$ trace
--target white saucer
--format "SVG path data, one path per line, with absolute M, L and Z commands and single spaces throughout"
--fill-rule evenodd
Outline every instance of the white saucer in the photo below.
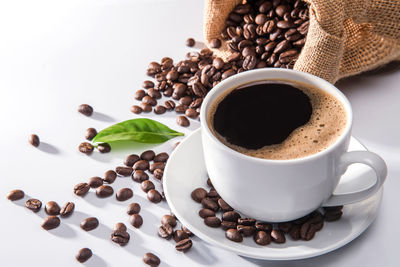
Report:
M 289 236 L 285 244 L 272 244 L 265 246 L 258 246 L 251 237 L 247 238 L 241 243 L 235 243 L 225 238 L 225 232 L 219 228 L 211 228 L 205 225 L 197 213 L 202 206 L 191 199 L 191 192 L 198 187 L 208 188 L 206 181 L 208 177 L 204 162 L 200 128 L 186 138 L 174 151 L 170 157 L 164 173 L 163 182 L 164 193 L 171 209 L 183 225 L 187 227 L 198 237 L 212 244 L 232 251 L 240 255 L 258 259 L 273 260 L 292 260 L 312 257 L 332 251 L 341 247 L 353 240 L 366 230 L 376 217 L 383 193 L 382 188 L 377 194 L 362 202 L 345 206 L 343 210 L 343 216 L 339 221 L 326 223 L 322 230 L 316 234 L 315 238 L 310 241 L 292 241 Z M 346 188 L 352 185 L 356 177 L 360 176 L 369 181 L 363 184 L 372 184 L 375 180 L 375 175 L 371 169 L 361 164 L 354 164 L 348 168 L 335 193 L 347 192 Z M 349 150 L 367 150 L 364 146 L 352 137 Z

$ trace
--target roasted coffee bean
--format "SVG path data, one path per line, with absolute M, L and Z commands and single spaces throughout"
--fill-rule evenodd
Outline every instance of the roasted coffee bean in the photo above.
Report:
M 290 49 L 280 54 L 279 58 L 279 62 L 283 64 L 289 63 L 291 62 L 298 57 L 298 51 L 295 49 Z
M 158 105 L 154 108 L 154 113 L 160 115 L 160 114 L 164 114 L 166 112 L 166 108 L 164 106 Z
M 148 75 L 153 76 L 161 71 L 161 65 L 159 63 L 155 62 L 151 62 L 148 66 L 147 73 Z
M 168 100 L 164 102 L 164 105 L 167 110 L 171 110 L 175 109 L 176 104 L 175 103 L 173 100 Z
M 256 229 L 260 231 L 270 232 L 271 231 L 273 226 L 271 225 L 273 224 L 267 223 L 256 222 L 255 225 Z
M 141 108 L 143 112 L 147 112 L 147 113 L 152 111 L 152 106 L 146 103 L 141 103 L 140 105 L 140 109 Z
M 101 198 L 111 197 L 109 196 L 113 195 L 114 191 L 112 187 L 107 185 L 103 185 L 99 187 L 96 190 L 96 195 Z
M 228 205 L 221 197 L 218 201 L 218 205 L 220 206 L 221 210 L 226 211 L 232 211 L 233 209 L 230 205 L 229 207 L 229 203 Z
M 129 241 L 130 240 L 130 236 L 128 232 L 120 230 L 114 230 L 111 235 L 111 240 L 121 246 L 125 246 Z
M 253 235 L 256 231 L 256 230 L 255 226 L 252 226 L 239 224 L 237 226 L 237 230 L 244 236 L 246 237 L 249 236 Z
M 147 104 L 151 106 L 156 106 L 157 104 L 157 103 L 156 99 L 150 96 L 147 95 L 143 97 L 142 102 L 142 103 Z
M 341 210 L 337 211 L 334 210 L 330 211 L 329 210 L 325 212 L 324 216 L 324 220 L 328 222 L 330 222 L 335 221 L 340 219 L 343 213 Z
M 281 29 L 286 29 L 291 28 L 295 26 L 293 23 L 294 22 L 283 20 L 277 22 L 277 27 Z
M 143 257 L 143 262 L 148 265 L 152 267 L 156 267 L 159 266 L 160 262 L 160 260 L 155 254 L 151 253 L 146 253 Z
M 222 216 L 222 220 L 226 221 L 237 222 L 240 217 L 241 219 L 241 216 L 235 211 L 227 211 L 229 212 L 224 212 Z
M 85 138 L 90 141 L 97 135 L 97 132 L 95 128 L 88 128 L 86 131 Z
M 60 224 L 60 219 L 56 216 L 52 215 L 45 218 L 44 219 L 41 225 L 42 228 L 46 230 L 51 230 L 58 227 Z
M 58 204 L 54 201 L 50 201 L 46 203 L 45 208 L 45 212 L 49 215 L 58 215 L 60 214 L 60 210 L 61 210 Z
M 300 235 L 302 239 L 308 241 L 312 239 L 317 231 L 317 227 L 313 224 L 307 222 L 303 224 L 300 229 Z
M 333 206 L 329 207 L 323 207 L 323 208 L 325 212 L 330 211 L 342 211 L 343 207 L 344 206 Z
M 142 170 L 144 171 L 148 169 L 149 167 L 149 162 L 146 160 L 140 160 L 136 162 L 133 166 L 133 170 L 137 171 L 138 170 Z
M 38 135 L 34 134 L 31 134 L 29 137 L 29 142 L 32 146 L 37 147 L 38 147 L 40 143 L 40 139 L 39 139 Z
M 83 248 L 79 250 L 75 257 L 78 262 L 83 263 L 90 259 L 92 256 L 93 255 L 91 250 L 88 248 Z
M 219 210 L 219 207 L 217 203 L 213 200 L 209 198 L 203 198 L 201 201 L 201 203 L 204 209 L 205 208 L 210 209 L 216 212 L 217 211 Z
M 121 222 L 118 223 L 114 226 L 113 231 L 127 231 L 127 228 L 125 224 Z
M 91 177 L 89 180 L 88 185 L 92 188 L 96 188 L 102 185 L 103 185 L 103 179 L 99 177 Z
M 149 175 L 142 170 L 138 170 L 134 171 L 134 172 L 132 176 L 132 179 L 136 182 L 140 182 L 140 183 L 149 179 Z
M 162 152 L 158 154 L 154 157 L 154 162 L 166 162 L 168 160 L 169 156 L 166 152 Z
M 137 100 L 142 100 L 145 95 L 146 97 L 146 92 L 144 90 L 140 89 L 141 90 L 137 90 L 135 93 L 134 98 Z
M 117 173 L 116 172 L 112 170 L 109 170 L 105 172 L 103 181 L 106 182 L 110 184 L 112 184 L 115 180 L 117 176 Z
M 116 167 L 115 171 L 118 175 L 123 176 L 130 176 L 132 173 L 134 169 L 132 167 L 126 166 L 120 166 Z
M 286 241 L 286 239 L 284 233 L 282 231 L 274 229 L 274 230 L 271 231 L 271 233 L 272 241 L 276 243 L 285 243 Z
M 210 217 L 215 216 L 215 212 L 213 210 L 205 208 L 201 209 L 199 212 L 199 216 L 202 218 Z
M 147 94 L 154 99 L 160 99 L 162 95 L 161 94 L 159 91 L 154 89 L 155 88 L 150 88 L 149 90 L 148 88 Z
M 185 239 L 189 238 L 189 235 L 185 232 L 181 230 L 175 230 L 173 234 L 173 238 L 175 242 L 178 242 Z
M 185 112 L 188 108 L 188 106 L 184 105 L 179 105 L 175 107 L 175 111 L 178 113 L 185 113 Z
M 213 188 L 211 188 L 207 194 L 207 198 L 208 197 L 216 201 L 217 202 L 220 197 L 220 196 L 217 191 Z
M 36 199 L 28 199 L 25 204 L 25 206 L 29 209 L 34 212 L 36 212 L 40 211 L 42 204 L 42 202 L 40 200 Z
M 79 196 L 83 196 L 86 195 L 90 188 L 90 186 L 86 183 L 80 183 L 76 185 L 75 185 L 74 189 L 74 193 Z
M 93 108 L 90 105 L 86 104 L 81 104 L 78 108 L 78 112 L 79 112 L 84 115 L 87 116 L 91 116 L 93 112 Z
M 166 76 L 167 80 L 174 81 L 176 81 L 179 77 L 179 73 L 175 70 L 173 69 L 169 71 Z
M 176 218 L 174 216 L 168 215 L 164 215 L 161 219 L 161 224 L 168 224 L 172 226 L 173 227 L 175 227 L 177 224 Z
M 147 193 L 147 196 L 148 200 L 154 203 L 158 203 L 162 200 L 162 196 L 161 195 L 158 191 L 154 189 L 150 189 Z
M 102 144 L 98 144 L 97 150 L 98 149 L 100 153 L 107 153 L 111 151 L 111 146 L 107 143 L 100 143 Z
M 214 216 L 210 216 L 212 217 L 206 217 L 204 220 L 204 222 L 207 226 L 217 228 L 215 227 L 219 227 L 221 225 L 221 221 L 218 217 Z
M 293 240 L 299 240 L 301 238 L 300 234 L 300 230 L 301 226 L 295 224 L 291 229 L 289 233 L 289 234 Z
M 227 229 L 225 233 L 226 238 L 232 241 L 237 242 L 241 242 L 243 241 L 243 237 L 241 233 L 236 229 Z
M 164 171 L 160 169 L 156 169 L 153 173 L 154 178 L 159 179 L 157 180 L 161 180 L 163 176 Z
M 165 165 L 167 165 L 163 162 L 155 162 L 151 164 L 149 168 L 149 170 L 152 174 L 156 169 L 164 170 L 165 169 Z
M 290 48 L 290 44 L 289 41 L 285 40 L 284 40 L 280 42 L 276 45 L 276 46 L 273 52 L 273 53 L 277 54 L 281 53 L 285 51 L 289 48 Z
M 249 226 L 251 226 L 255 225 L 255 221 L 256 223 L 255 219 L 249 218 L 238 218 L 238 224 Z
M 134 215 L 131 215 L 129 220 L 130 220 L 131 225 L 135 227 L 136 228 L 140 228 L 143 223 L 143 217 L 142 219 L 141 215 L 137 214 L 132 214 Z
M 146 150 L 148 151 L 144 151 L 140 156 L 141 159 L 144 160 L 149 161 L 153 160 L 155 156 L 155 152 L 152 150 Z
M 204 97 L 207 93 L 207 91 L 203 84 L 200 82 L 195 82 L 192 87 L 193 91 L 194 94 L 198 97 Z
M 86 155 L 90 155 L 93 151 L 94 150 L 94 146 L 87 142 L 82 142 L 79 146 L 78 148 L 80 152 L 86 154 Z
M 319 211 L 315 211 L 310 214 L 310 218 L 306 221 L 309 222 L 311 224 L 313 224 L 323 221 L 323 216 Z
M 192 97 L 188 96 L 184 96 L 179 99 L 179 103 L 180 105 L 184 105 L 188 106 L 192 101 Z
M 272 7 L 272 3 L 270 1 L 266 1 L 262 3 L 259 7 L 259 11 L 260 13 L 264 13 L 266 14 Z
M 139 204 L 137 203 L 132 203 L 128 205 L 127 212 L 128 215 L 138 214 L 140 212 L 141 208 Z
M 282 222 L 284 223 L 279 223 L 278 225 L 278 229 L 284 232 L 285 233 L 289 233 L 293 225 L 293 223 L 291 222 Z
M 133 197 L 133 191 L 129 188 L 123 188 L 119 190 L 116 194 L 116 199 L 119 201 L 125 201 Z
M 320 231 L 323 227 L 324 225 L 324 221 L 323 220 L 319 222 L 313 224 L 316 230 L 316 231 Z
M 145 80 L 142 85 L 143 88 L 147 89 L 152 88 L 154 87 L 154 83 L 152 81 L 146 80 Z
M 80 223 L 80 225 L 81 229 L 85 231 L 90 231 L 96 229 L 98 227 L 99 223 L 98 219 L 94 217 L 90 217 L 85 219 Z
M 68 217 L 71 216 L 74 211 L 75 207 L 75 204 L 72 202 L 68 202 L 61 208 L 60 215 L 60 216 L 66 218 L 64 217 Z
M 189 237 L 194 236 L 194 235 L 189 229 L 182 225 L 181 227 L 182 231 L 186 233 Z
M 221 46 L 221 40 L 216 38 L 215 39 L 211 39 L 210 42 L 210 47 L 213 48 L 220 48 Z
M 23 198 L 24 198 L 25 195 L 23 191 L 18 189 L 17 189 L 10 191 L 7 195 L 7 199 L 11 201 L 14 201 L 19 200 Z
M 150 180 L 146 180 L 142 182 L 141 185 L 141 189 L 145 192 L 147 193 L 149 190 L 154 189 L 155 189 L 155 187 L 153 183 L 154 182 L 148 181 Z
M 192 246 L 192 241 L 188 238 L 178 241 L 175 247 L 177 251 L 184 252 L 188 251 Z
M 190 103 L 189 107 L 195 109 L 201 107 L 202 101 L 203 103 L 203 98 L 198 98 L 194 100 L 193 100 L 191 104 Z
M 221 223 L 221 227 L 223 230 L 232 229 L 236 229 L 237 227 L 237 223 L 233 222 L 226 221 L 222 221 Z
M 271 243 L 272 239 L 269 233 L 268 233 L 264 231 L 258 231 L 254 236 L 254 240 L 258 245 L 262 245 L 263 246 L 267 245 Z
M 299 225 L 303 224 L 304 223 L 310 218 L 310 214 L 307 215 L 293 221 L 294 224 Z
M 173 227 L 168 224 L 164 224 L 166 225 L 161 225 L 158 229 L 158 235 L 163 238 L 168 239 L 170 239 L 173 233 Z
M 186 41 L 186 46 L 191 47 L 193 47 L 195 44 L 195 40 L 192 38 L 188 38 Z
M 213 187 L 213 185 L 210 178 L 208 178 L 207 181 L 207 185 L 211 187 Z
M 250 56 L 246 56 L 243 62 L 243 65 L 242 65 L 245 70 L 249 70 L 254 69 L 257 63 L 257 59 L 256 56 L 252 55 L 248 55 Z
M 124 163 L 126 166 L 131 167 L 139 160 L 140 160 L 140 157 L 139 156 L 135 154 L 130 154 L 132 155 L 129 155 L 125 158 Z
M 198 117 L 199 115 L 199 114 L 196 110 L 192 108 L 189 108 L 185 111 L 185 115 L 190 118 L 194 119 Z

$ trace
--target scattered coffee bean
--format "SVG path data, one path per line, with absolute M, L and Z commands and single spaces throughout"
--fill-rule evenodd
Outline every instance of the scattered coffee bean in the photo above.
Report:
M 39 139 L 38 135 L 34 134 L 31 134 L 29 137 L 29 142 L 32 146 L 37 147 L 38 147 L 40 143 L 40 139 Z
M 204 189 L 202 188 L 198 188 L 194 190 L 193 190 L 191 194 L 192 199 L 197 202 L 200 203 L 201 203 L 201 202 L 205 197 L 206 199 L 207 193 L 208 192 Z
M 341 218 L 343 213 L 341 209 L 331 209 L 323 208 L 325 209 L 324 220 L 328 222 L 330 222 L 338 220 Z
M 87 116 L 91 116 L 93 112 L 93 108 L 90 105 L 86 104 L 81 104 L 78 108 L 78 112 L 79 112 L 84 115 Z
M 142 102 L 142 103 L 147 104 L 151 106 L 156 106 L 157 104 L 157 100 L 154 98 L 148 95 L 147 95 L 143 97 Z
M 252 226 L 239 224 L 237 225 L 237 229 L 243 236 L 247 237 L 253 235 L 256 231 L 256 230 L 255 226 Z
M 215 216 L 215 212 L 212 210 L 210 209 L 204 208 L 199 211 L 199 216 L 202 218 L 211 217 Z
M 26 201 L 25 206 L 29 209 L 34 212 L 36 212 L 40 211 L 42 204 L 42 202 L 40 200 L 36 199 L 30 199 Z
M 146 89 L 152 88 L 154 87 L 154 83 L 151 81 L 147 80 L 143 82 L 142 87 Z
M 225 234 L 226 238 L 232 241 L 237 242 L 241 242 L 243 241 L 243 237 L 240 232 L 236 229 L 229 229 L 227 230 L 226 230 Z
M 238 218 L 238 224 L 249 226 L 251 226 L 255 225 L 255 221 L 256 222 L 254 219 L 250 218 Z
M 146 103 L 141 103 L 140 106 L 141 107 L 142 111 L 147 113 L 152 111 L 152 106 Z
M 142 100 L 145 95 L 146 97 L 146 92 L 144 90 L 140 89 L 136 91 L 134 97 L 136 100 Z
M 60 219 L 56 216 L 52 215 L 47 217 L 43 220 L 43 221 L 41 225 L 42 228 L 46 230 L 51 230 L 58 227 L 60 224 Z
M 154 189 L 150 189 L 147 193 L 147 196 L 148 200 L 154 203 L 158 203 L 162 200 L 162 196 L 161 195 L 158 191 Z
M 192 108 L 189 108 L 185 111 L 185 115 L 190 118 L 194 119 L 198 117 L 199 115 L 199 114 L 196 110 Z
M 233 222 L 226 221 L 222 221 L 221 223 L 221 227 L 223 230 L 232 229 L 236 229 L 237 227 L 237 223 Z
M 154 110 L 154 114 L 155 112 L 157 115 L 164 114 L 166 111 L 167 110 L 166 107 L 160 105 L 156 105 L 158 106 L 155 106 Z
M 161 224 L 168 224 L 172 226 L 173 227 L 175 227 L 177 224 L 176 218 L 174 216 L 168 215 L 164 215 L 161 219 Z
M 173 238 L 175 242 L 178 242 L 185 239 L 189 238 L 189 235 L 185 232 L 181 230 L 175 230 L 173 234 Z
M 208 178 L 207 181 L 207 185 L 211 187 L 213 187 L 213 185 L 210 178 Z
M 192 38 L 188 38 L 186 41 L 186 46 L 191 47 L 193 47 L 195 44 L 195 40 Z
M 333 206 L 329 207 L 323 207 L 323 208 L 325 212 L 328 211 L 342 211 L 343 207 L 344 206 Z
M 272 231 L 273 226 L 271 225 L 273 224 L 268 223 L 256 222 L 255 225 L 256 229 L 260 231 L 263 231 L 268 232 Z
M 177 251 L 184 252 L 188 251 L 192 246 L 192 241 L 188 238 L 178 241 L 175 247 Z
M 207 197 L 208 197 L 216 201 L 219 201 L 217 200 L 221 197 L 220 196 L 217 191 L 213 188 L 212 187 L 208 193 L 207 192 Z
M 258 231 L 254 236 L 254 240 L 258 245 L 262 245 L 263 246 L 267 245 L 271 243 L 272 239 L 269 233 L 268 233 L 264 231 Z
M 149 179 L 149 175 L 145 172 L 142 170 L 138 170 L 134 171 L 134 172 L 132 176 L 132 179 L 136 182 L 141 182 L 145 181 Z
M 18 189 L 17 189 L 10 191 L 7 195 L 7 199 L 11 201 L 14 201 L 19 200 L 23 198 L 24 198 L 25 195 L 23 191 Z
M 161 180 L 163 176 L 163 172 L 164 174 L 163 170 L 159 169 L 157 169 L 153 172 L 154 178 L 155 178 L 159 180 Z
M 299 240 L 301 238 L 300 231 L 301 226 L 295 224 L 291 229 L 289 233 L 289 234 L 293 240 Z
M 168 224 L 164 224 L 166 225 L 161 225 L 158 229 L 158 235 L 163 238 L 168 239 L 170 239 L 173 233 L 173 227 Z
M 90 186 L 86 183 L 80 183 L 76 185 L 75 185 L 74 189 L 74 193 L 79 196 L 83 196 L 87 194 L 90 188 Z
M 132 155 L 129 155 L 125 158 L 124 163 L 125 165 L 129 167 L 133 167 L 134 164 L 139 160 L 140 160 L 140 157 L 139 156 L 135 154 L 130 154 Z
M 140 212 L 141 208 L 141 206 L 137 203 L 132 203 L 128 205 L 127 212 L 128 215 L 138 214 Z
M 221 210 L 226 211 L 233 211 L 233 208 L 228 204 L 221 198 L 219 199 L 218 200 L 218 204 L 221 209 Z
M 133 197 L 133 191 L 129 188 L 123 188 L 119 190 L 116 195 L 116 199 L 119 201 L 125 201 Z
M 126 232 L 127 230 L 127 228 L 125 224 L 121 222 L 119 222 L 114 226 L 113 231 L 121 231 Z
M 129 241 L 130 240 L 130 236 L 128 232 L 120 230 L 114 230 L 111 234 L 111 241 L 115 242 L 116 243 L 121 246 L 125 246 Z
M 132 107 L 131 105 L 130 111 L 135 114 L 141 114 L 143 111 L 142 107 L 141 107 L 137 105 L 133 105 Z M 150 110 L 151 112 L 151 108 L 150 106 Z
M 317 231 L 317 229 L 315 225 L 308 222 L 307 222 L 303 224 L 300 229 L 300 237 L 304 240 L 308 241 L 312 239 Z
M 61 207 L 60 216 L 64 218 L 71 216 L 74 211 L 75 205 L 73 202 L 67 202 L 62 208 Z
M 96 177 L 91 177 L 89 180 L 88 185 L 92 188 L 96 188 L 102 185 L 103 185 L 103 179 L 99 177 L 95 176 Z
M 90 141 L 97 135 L 97 132 L 95 128 L 88 128 L 86 131 L 86 133 L 85 138 Z
M 81 229 L 85 231 L 90 231 L 96 229 L 98 227 L 99 223 L 98 219 L 94 217 L 90 217 L 85 219 L 80 223 L 80 225 Z
M 163 162 L 155 162 L 151 164 L 149 168 L 149 170 L 152 174 L 156 169 L 164 170 L 165 169 L 165 165 L 167 165 Z
M 181 228 L 182 231 L 186 233 L 186 234 L 190 237 L 195 235 L 186 227 L 182 225 Z
M 210 47 L 213 48 L 220 48 L 221 44 L 221 40 L 219 39 L 211 39 L 210 42 Z
M 60 210 L 61 210 L 58 204 L 54 201 L 50 201 L 46 203 L 45 208 L 45 212 L 49 215 L 58 215 L 60 214 Z
M 167 161 L 169 157 L 169 156 L 166 152 L 162 152 L 158 154 L 154 157 L 154 162 L 167 162 Z
M 207 226 L 217 228 L 215 227 L 219 227 L 221 225 L 221 221 L 218 217 L 214 216 L 210 217 L 206 217 L 204 220 L 204 222 Z
M 98 149 L 100 153 L 109 153 L 111 150 L 111 146 L 107 143 L 100 143 L 102 144 L 98 144 L 97 149 Z
M 81 249 L 80 249 L 75 257 L 78 262 L 83 263 L 85 262 L 92 257 L 92 251 L 88 248 L 83 248 Z
M 133 170 L 133 168 L 128 166 L 120 166 L 116 167 L 115 171 L 118 175 L 123 176 L 130 176 L 132 174 Z
M 238 222 L 238 220 L 241 216 L 235 211 L 227 211 L 229 212 L 224 212 L 222 216 L 222 220 L 226 221 L 237 222 Z
M 170 111 L 171 110 L 175 109 L 176 104 L 175 103 L 173 100 L 168 100 L 164 102 L 164 105 L 166 109 Z
M 160 260 L 155 254 L 151 253 L 146 253 L 143 257 L 143 262 L 148 265 L 152 267 L 156 267 L 159 266 L 160 262 Z
M 115 180 L 117 176 L 117 173 L 116 172 L 112 170 L 109 170 L 105 172 L 103 181 L 106 182 L 110 184 L 112 184 Z
M 278 226 L 279 229 L 285 233 L 289 233 L 293 225 L 293 223 L 289 222 L 282 222 L 284 223 L 279 223 Z
M 147 161 L 151 161 L 153 160 L 155 156 L 155 152 L 152 150 L 146 150 L 148 151 L 144 151 L 140 156 L 141 159 Z
M 103 185 L 99 187 L 96 190 L 96 195 L 101 198 L 111 197 L 109 196 L 113 195 L 114 191 L 112 187 L 107 185 Z
M 84 142 L 80 144 L 78 148 L 80 152 L 86 154 L 86 155 L 90 155 L 93 152 L 94 148 L 92 144 L 91 146 L 91 144 L 87 142 Z
M 202 199 L 201 203 L 204 209 L 205 208 L 210 209 L 216 212 L 217 211 L 219 210 L 219 206 L 218 205 L 215 201 L 210 198 L 205 198 L 203 199 Z
M 175 107 L 175 109 L 176 113 L 183 114 L 181 113 L 185 113 L 186 109 L 187 111 L 188 106 L 184 105 L 179 105 Z M 181 116 L 179 117 L 183 117 L 185 116 Z
M 142 182 L 141 185 L 141 189 L 145 192 L 147 193 L 149 190 L 154 189 L 155 189 L 155 185 L 150 181 L 148 180 L 146 180 Z
M 188 127 L 190 125 L 190 121 L 184 116 L 179 116 L 177 119 L 177 124 L 183 127 Z
M 136 162 L 133 166 L 133 170 L 143 170 L 143 171 L 148 169 L 149 167 L 149 162 L 145 160 L 140 160 Z
M 281 230 L 277 230 L 275 229 L 271 231 L 271 233 L 272 241 L 276 243 L 285 243 L 286 239 L 284 234 Z
M 136 228 L 140 228 L 143 223 L 143 217 L 142 219 L 141 215 L 137 214 L 134 214 L 130 216 L 130 221 L 131 225 L 135 227 Z

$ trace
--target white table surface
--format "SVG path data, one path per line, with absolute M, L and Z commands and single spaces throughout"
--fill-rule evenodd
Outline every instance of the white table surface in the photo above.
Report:
M 159 255 L 164 266 L 399 266 L 398 247 L 400 217 L 399 213 L 400 137 L 400 74 L 393 65 L 380 74 L 363 75 L 340 82 L 338 86 L 349 98 L 354 110 L 354 135 L 370 149 L 378 153 L 386 160 L 389 170 L 381 209 L 375 222 L 364 234 L 350 244 L 329 254 L 305 260 L 282 262 L 271 262 L 248 259 L 209 245 L 195 237 L 192 250 L 185 254 L 174 251 L 173 241 L 161 240 L 156 233 L 160 217 L 169 211 L 166 203 L 156 205 L 148 202 L 136 183 L 127 178 L 117 180 L 114 189 L 133 185 L 135 194 L 132 200 L 141 204 L 144 226 L 138 230 L 130 226 L 131 241 L 127 247 L 121 248 L 109 241 L 109 235 L 114 224 L 119 221 L 129 224 L 125 210 L 127 203 L 119 203 L 113 199 L 97 199 L 92 192 L 85 198 L 76 197 L 72 192 L 73 185 L 96 175 L 100 176 L 107 170 L 121 164 L 125 155 L 141 151 L 148 146 L 115 150 L 108 154 L 94 153 L 90 158 L 76 151 L 78 144 L 84 140 L 85 128 L 92 127 L 102 129 L 113 123 L 137 117 L 128 110 L 135 102 L 132 96 L 146 78 L 145 70 L 149 62 L 168 56 L 180 61 L 190 49 L 185 46 L 186 37 L 202 40 L 203 0 L 108 0 L 30 1 L 0 1 L 0 148 L 1 183 L 0 188 L 0 267 L 39 266 L 80 266 L 73 257 L 81 247 L 90 247 L 95 255 L 84 266 L 143 266 L 141 259 L 145 252 L 150 251 Z M 24 201 L 13 203 L 5 199 L 7 192 L 15 188 L 22 188 L 29 196 L 39 198 L 44 202 L 55 200 L 61 204 L 70 201 L 76 202 L 76 212 L 71 218 L 64 220 L 58 229 L 47 232 L 39 227 L 45 211 L 35 214 L 23 207 Z M 97 216 L 101 223 L 100 228 L 88 233 L 79 229 L 79 222 L 86 216 Z M 172 128 L 188 133 L 200 125 L 194 121 L 188 129 L 176 126 L 174 115 L 155 117 Z M 97 112 L 90 119 L 75 111 L 80 103 L 90 103 Z M 38 150 L 26 143 L 30 133 L 37 133 L 42 140 Z M 158 151 L 171 151 L 175 140 L 154 148 Z

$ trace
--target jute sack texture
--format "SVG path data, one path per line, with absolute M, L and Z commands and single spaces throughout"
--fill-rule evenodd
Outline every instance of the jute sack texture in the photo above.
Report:
M 295 63 L 294 69 L 310 73 L 325 79 L 333 84 L 341 78 L 353 75 L 370 70 L 394 60 L 400 60 L 400 0 L 306 0 L 310 7 L 310 24 L 306 42 L 299 57 Z M 241 0 L 205 0 L 204 27 L 204 35 L 207 45 L 212 38 L 220 38 L 221 32 L 224 28 L 226 18 L 236 5 L 245 2 Z M 230 54 L 224 41 L 221 49 L 215 50 L 216 54 L 224 58 Z

